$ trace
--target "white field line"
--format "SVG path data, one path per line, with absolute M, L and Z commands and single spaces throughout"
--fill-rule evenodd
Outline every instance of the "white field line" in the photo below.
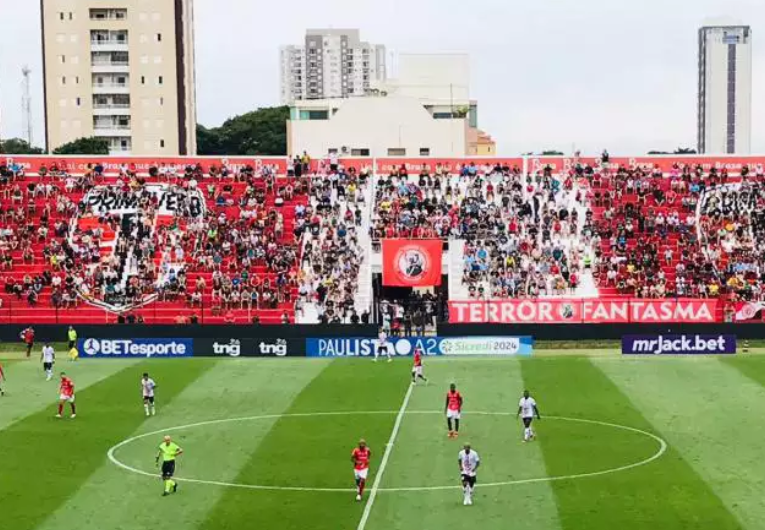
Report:
M 387 444 L 377 473 L 373 484 L 361 518 L 356 530 L 364 530 L 372 510 L 384 472 L 393 449 L 394 444 L 399 432 L 403 418 L 411 396 L 414 385 L 409 385 L 401 406 L 396 417 L 391 435 Z

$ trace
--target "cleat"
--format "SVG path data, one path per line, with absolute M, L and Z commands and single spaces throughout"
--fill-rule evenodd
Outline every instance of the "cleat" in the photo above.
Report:
M 174 483 L 173 488 L 173 493 L 176 493 L 178 488 L 178 484 L 176 483 Z
M 166 491 L 162 493 L 163 498 L 164 497 L 169 495 L 170 494 Z
M 70 418 L 72 419 L 76 418 L 76 414 L 71 414 Z
M 362 496 L 359 494 L 355 497 L 356 501 L 360 501 L 362 500 Z
M 55 417 L 60 419 L 61 417 L 62 419 L 62 415 L 60 414 L 56 414 Z
M 466 497 L 463 501 L 463 506 L 467 506 L 468 504 L 468 500 Z

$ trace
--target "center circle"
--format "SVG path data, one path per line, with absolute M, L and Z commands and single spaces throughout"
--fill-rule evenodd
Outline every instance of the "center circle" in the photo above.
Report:
M 657 451 L 647 458 L 620 466 L 591 472 L 482 483 L 480 488 L 507 486 L 587 478 L 616 473 L 649 464 L 663 456 L 668 446 L 664 439 L 652 433 L 633 427 L 591 419 L 556 416 L 545 416 L 545 420 L 579 423 L 616 429 L 633 433 L 652 439 L 659 445 Z M 119 460 L 115 455 L 118 450 L 134 442 L 145 438 L 193 428 L 239 422 L 286 418 L 301 418 L 364 415 L 396 415 L 400 411 L 340 411 L 338 412 L 321 412 L 274 414 L 211 420 L 176 426 L 137 435 L 126 439 L 111 447 L 107 452 L 108 459 L 119 468 L 140 475 L 155 478 L 160 475 L 136 468 Z M 297 486 L 279 486 L 236 483 L 179 476 L 178 479 L 185 482 L 245 489 L 275 491 L 332 492 L 356 492 L 354 488 L 340 488 Z M 377 492 L 401 492 L 461 489 L 461 485 L 451 485 L 378 488 Z M 470 416 L 516 416 L 512 413 L 502 412 L 471 411 Z M 443 415 L 443 411 L 407 411 L 404 415 L 429 414 Z

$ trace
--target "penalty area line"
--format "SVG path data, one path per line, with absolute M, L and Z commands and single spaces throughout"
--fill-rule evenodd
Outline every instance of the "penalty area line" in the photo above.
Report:
M 372 510 L 382 479 L 386 467 L 396 439 L 410 399 L 414 385 L 409 385 L 401 406 L 396 417 L 392 431 L 384 452 L 380 465 L 368 497 L 362 516 L 356 530 L 364 530 Z

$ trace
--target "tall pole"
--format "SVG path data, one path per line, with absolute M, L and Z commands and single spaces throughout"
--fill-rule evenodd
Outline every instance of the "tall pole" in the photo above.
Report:
M 26 141 L 31 147 L 33 142 L 32 133 L 31 97 L 30 82 L 30 75 L 31 71 L 26 64 L 22 69 L 23 81 L 22 104 L 22 114 L 24 122 L 24 132 Z

